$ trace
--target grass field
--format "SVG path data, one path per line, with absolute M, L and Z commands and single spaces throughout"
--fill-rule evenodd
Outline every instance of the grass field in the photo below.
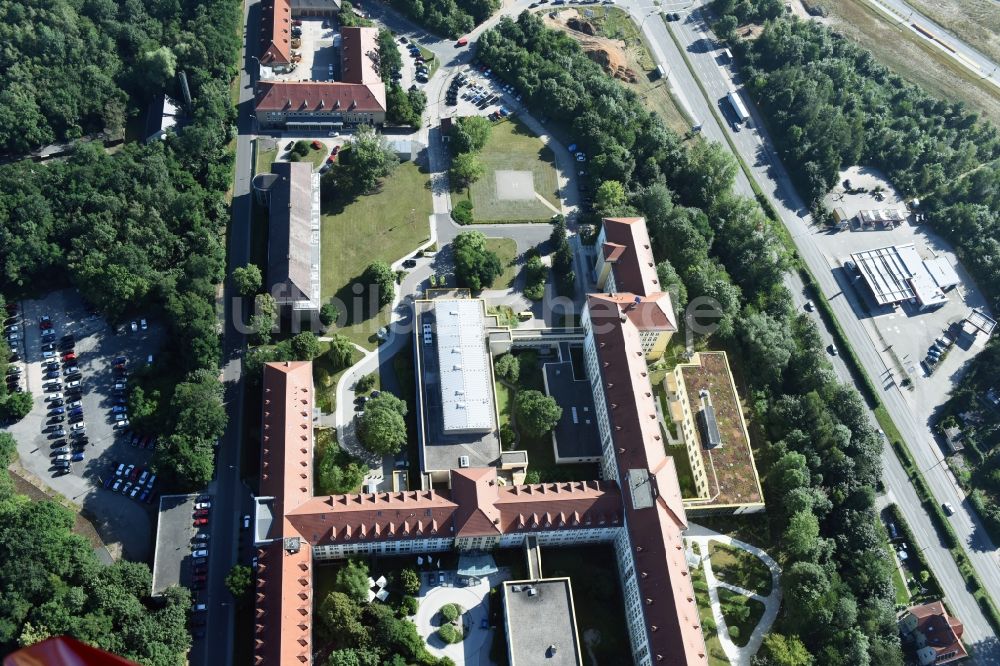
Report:
M 710 554 L 713 572 L 722 581 L 765 596 L 771 592 L 772 582 L 769 570 L 763 562 L 752 554 L 741 548 L 736 548 L 713 541 L 710 545 Z
M 994 0 L 908 0 L 907 4 L 960 38 L 995 62 L 1000 61 L 1000 13 Z
M 511 289 L 521 267 L 517 262 L 517 249 L 515 240 L 506 238 L 486 238 L 486 249 L 495 252 L 499 258 L 504 271 L 494 282 L 491 288 L 502 290 Z
M 262 144 L 259 138 L 257 144 L 255 174 L 268 172 L 276 159 L 278 152 L 278 148 L 268 149 L 261 149 Z
M 560 204 L 554 156 L 551 150 L 547 147 L 521 123 L 515 120 L 494 125 L 488 142 L 477 157 L 484 168 L 484 175 L 463 194 L 453 194 L 453 204 L 463 196 L 469 198 L 475 207 L 474 214 L 476 222 L 546 222 L 557 212 L 537 199 L 511 201 L 498 199 L 495 172 L 499 170 L 532 171 L 534 180 L 534 190 L 558 211 Z
M 966 68 L 962 66 L 920 37 L 891 23 L 886 17 L 870 7 L 862 0 L 817 0 L 829 13 L 831 28 L 849 37 L 873 53 L 874 57 L 907 80 L 920 86 L 931 95 L 944 100 L 963 102 L 970 108 L 1000 125 L 1000 96 L 990 84 L 983 83 Z M 967 0 L 950 0 L 952 4 Z
M 405 162 L 398 167 L 377 192 L 362 196 L 338 210 L 323 210 L 321 239 L 322 255 L 321 296 L 325 303 L 336 296 L 348 318 L 345 326 L 334 329 L 369 349 L 375 348 L 374 335 L 388 321 L 388 308 L 384 308 L 373 315 L 360 303 L 351 289 L 371 262 L 381 260 L 390 263 L 410 252 L 429 237 L 428 216 L 433 212 L 428 175 L 411 162 Z

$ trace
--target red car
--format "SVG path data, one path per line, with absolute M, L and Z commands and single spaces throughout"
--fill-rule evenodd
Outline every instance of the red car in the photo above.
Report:
M 336 147 L 335 145 L 331 152 L 331 155 L 334 156 L 338 155 L 339 152 L 341 147 L 338 144 Z
M 134 482 L 139 476 L 142 471 L 142 467 L 136 467 L 133 471 L 131 475 L 130 480 Z
M 63 356 L 63 360 L 66 361 L 76 360 L 77 358 L 74 352 L 66 352 Z
M 327 162 L 330 163 L 334 163 L 336 160 L 336 155 L 334 154 L 332 154 L 328 157 Z
M 313 140 L 311 143 L 311 147 L 316 150 L 320 150 L 323 147 L 321 143 L 317 140 Z
M 209 509 L 198 509 L 200 510 L 195 510 L 193 515 L 197 518 L 207 517 L 209 514 Z
M 204 526 L 208 524 L 208 518 L 197 518 L 193 521 L 193 525 L 196 527 Z

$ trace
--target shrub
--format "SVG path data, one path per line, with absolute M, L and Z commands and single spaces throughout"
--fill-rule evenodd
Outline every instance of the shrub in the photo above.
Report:
M 419 604 L 416 598 L 406 594 L 402 599 L 400 606 L 400 610 L 407 616 L 412 616 L 416 614 L 419 606 Z
M 438 633 L 439 637 L 446 643 L 451 644 L 455 644 L 461 642 L 464 637 L 461 631 L 451 624 L 446 624 L 439 628 Z
M 446 622 L 454 622 L 460 616 L 461 612 L 460 608 L 455 604 L 447 604 L 440 609 L 440 611 L 443 618 Z
M 474 207 L 471 201 L 467 200 L 461 200 L 454 207 L 451 214 L 455 222 L 461 225 L 467 225 L 472 224 L 474 220 L 472 211 Z

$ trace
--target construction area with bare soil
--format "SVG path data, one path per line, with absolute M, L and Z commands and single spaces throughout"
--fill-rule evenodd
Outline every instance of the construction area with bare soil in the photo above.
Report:
M 602 67 L 607 74 L 627 85 L 639 95 L 645 107 L 659 114 L 667 125 L 682 135 L 690 128 L 690 123 L 684 117 L 671 96 L 667 82 L 655 75 L 656 67 L 645 45 L 635 24 L 626 13 L 616 8 L 593 7 L 589 8 L 567 8 L 557 12 L 547 12 L 542 15 L 546 27 L 563 31 L 578 42 L 589 58 Z

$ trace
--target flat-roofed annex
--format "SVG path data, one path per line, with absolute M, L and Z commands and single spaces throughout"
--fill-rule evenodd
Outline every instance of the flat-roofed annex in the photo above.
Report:
M 489 431 L 493 429 L 493 406 L 492 385 L 486 378 L 490 377 L 490 359 L 486 346 L 484 313 L 481 300 L 441 300 L 434 303 L 434 330 L 439 361 L 440 387 L 445 432 Z

